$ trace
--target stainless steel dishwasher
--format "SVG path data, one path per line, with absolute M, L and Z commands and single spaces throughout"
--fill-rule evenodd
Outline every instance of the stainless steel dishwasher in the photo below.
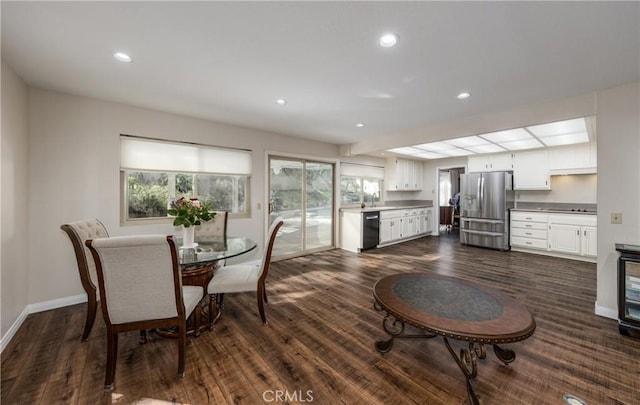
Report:
M 379 244 L 379 240 L 380 212 L 378 211 L 370 211 L 368 212 L 363 212 L 363 233 L 362 250 L 374 248 Z

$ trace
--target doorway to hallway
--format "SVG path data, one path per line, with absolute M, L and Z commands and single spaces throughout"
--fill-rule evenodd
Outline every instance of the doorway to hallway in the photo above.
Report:
M 437 203 L 439 215 L 439 235 L 451 238 L 459 239 L 459 223 L 460 213 L 459 209 L 460 189 L 460 175 L 465 174 L 465 167 L 452 167 L 450 168 L 438 168 L 438 194 Z

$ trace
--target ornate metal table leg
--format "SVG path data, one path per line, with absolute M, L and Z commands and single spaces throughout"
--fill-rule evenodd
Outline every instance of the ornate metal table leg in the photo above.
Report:
M 516 355 L 514 351 L 510 349 L 506 349 L 502 348 L 497 345 L 493 345 L 493 349 L 495 354 L 497 358 L 503 362 L 504 364 L 508 364 L 514 361 L 516 357 Z
M 405 326 L 403 322 L 399 320 L 394 317 L 393 322 L 389 324 L 389 320 L 390 314 L 387 313 L 384 318 L 382 323 L 384 331 L 388 333 L 391 336 L 389 340 L 385 341 L 381 340 L 375 343 L 376 350 L 381 353 L 387 353 L 392 349 L 393 345 L 394 338 L 398 337 L 404 330 Z
M 456 355 L 447 338 L 443 337 L 446 346 L 451 355 L 454 359 L 465 377 L 468 397 L 469 401 L 472 405 L 479 405 L 480 403 L 478 398 L 475 393 L 471 384 L 471 380 L 477 376 L 477 358 L 483 359 L 486 358 L 486 352 L 483 344 L 476 345 L 475 343 L 469 343 L 469 348 L 460 348 L 460 356 Z
M 390 339 L 385 341 L 381 340 L 375 343 L 376 350 L 381 353 L 386 353 L 392 350 L 394 339 L 427 339 L 435 337 L 436 335 L 432 333 L 418 334 L 403 334 L 405 327 L 404 321 L 386 313 L 382 323 L 384 331 L 390 335 Z M 378 311 L 382 311 L 384 310 L 377 301 L 374 301 L 374 309 Z M 393 323 L 389 320 L 390 315 L 393 319 Z

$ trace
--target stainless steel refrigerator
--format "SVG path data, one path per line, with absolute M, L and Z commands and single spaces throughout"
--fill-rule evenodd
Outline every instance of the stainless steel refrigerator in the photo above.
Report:
M 511 172 L 486 172 L 484 173 L 470 173 L 461 175 L 460 210 L 460 241 L 464 244 L 504 250 L 510 250 L 509 229 L 509 210 L 514 207 L 513 176 Z

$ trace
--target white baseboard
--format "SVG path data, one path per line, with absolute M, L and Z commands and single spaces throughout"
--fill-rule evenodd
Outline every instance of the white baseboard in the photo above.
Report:
M 601 306 L 596 302 L 595 305 L 595 314 L 604 317 L 617 320 L 618 318 L 618 313 L 617 309 L 613 309 Z
M 28 305 L 18 317 L 8 330 L 2 337 L 0 341 L 0 353 L 4 351 L 5 348 L 18 330 L 28 315 L 29 315 L 28 310 Z
M 82 303 L 87 301 L 87 294 L 81 294 L 74 296 L 66 297 L 27 305 L 9 329 L 2 337 L 0 341 L 0 353 L 4 351 L 4 350 L 27 317 L 28 315 L 44 311 Z
M 63 307 L 73 305 L 80 303 L 87 302 L 87 294 L 79 294 L 79 295 L 61 298 L 32 304 L 29 304 L 27 307 L 29 314 L 41 312 L 49 310 Z

